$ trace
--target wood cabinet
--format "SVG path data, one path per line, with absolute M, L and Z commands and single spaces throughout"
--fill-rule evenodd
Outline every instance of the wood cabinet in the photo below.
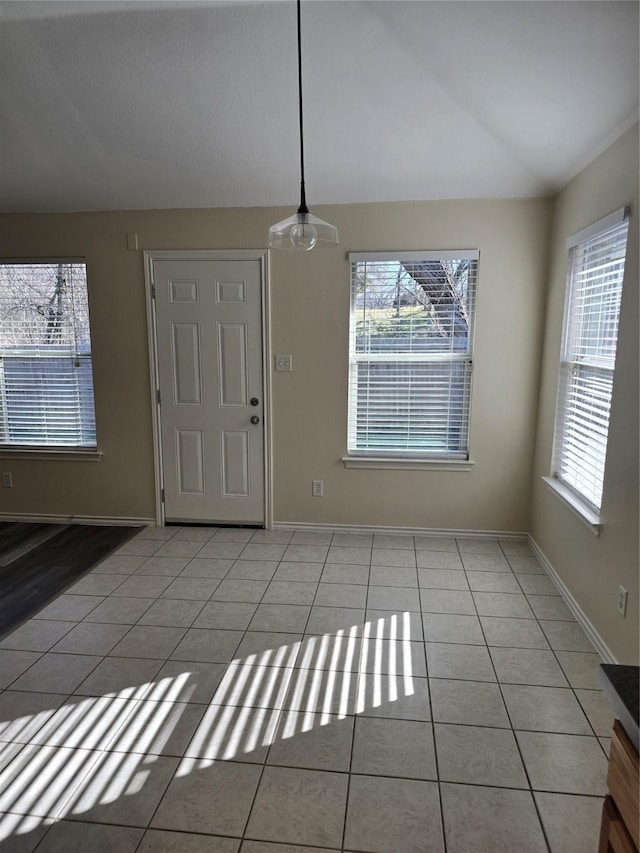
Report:
M 614 724 L 610 751 L 607 781 L 609 793 L 604 802 L 601 827 L 599 853 L 638 853 L 639 837 L 639 766 L 638 753 L 618 720 Z

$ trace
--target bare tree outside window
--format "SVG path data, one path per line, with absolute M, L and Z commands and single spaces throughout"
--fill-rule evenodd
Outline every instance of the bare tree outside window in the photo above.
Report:
M 28 263 L 0 264 L 0 445 L 95 447 L 96 441 L 86 267 L 84 263 L 63 261 L 54 263 Z
M 20 264 L 0 264 L 0 349 L 42 345 L 63 344 L 90 353 L 89 318 L 85 264 L 59 263 L 42 265 Z

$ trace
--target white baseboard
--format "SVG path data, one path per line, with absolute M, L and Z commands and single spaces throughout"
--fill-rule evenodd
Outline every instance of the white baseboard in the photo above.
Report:
M 0 513 L 0 521 L 7 522 L 53 524 L 111 526 L 156 526 L 155 518 L 131 518 L 95 516 L 61 516 L 45 514 L 16 514 Z
M 570 610 L 605 663 L 619 663 L 599 633 L 586 615 L 577 601 L 533 538 L 529 533 L 528 538 L 530 546 L 552 581 Z
M 321 532 L 334 531 L 354 533 L 373 533 L 395 535 L 421 535 L 438 537 L 475 538 L 485 538 L 489 539 L 498 538 L 508 540 L 526 540 L 528 534 L 524 532 L 475 530 L 465 529 L 449 529 L 394 527 L 373 525 L 324 524 L 319 523 L 273 521 L 272 529 L 300 530 Z

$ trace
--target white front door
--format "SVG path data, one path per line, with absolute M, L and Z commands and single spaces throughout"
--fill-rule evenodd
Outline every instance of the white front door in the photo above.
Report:
M 153 279 L 155 290 L 156 341 L 160 404 L 161 451 L 166 521 L 264 525 L 264 459 L 262 333 L 262 281 L 260 260 L 153 260 Z

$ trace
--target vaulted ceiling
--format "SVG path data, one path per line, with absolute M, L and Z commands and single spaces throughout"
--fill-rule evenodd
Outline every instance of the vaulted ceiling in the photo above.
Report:
M 303 0 L 302 9 L 307 187 L 310 204 L 455 198 L 531 196 L 553 193 L 638 119 L 638 2 L 586 0 L 420 1 Z M 293 0 L 262 2 L 32 2 L 0 2 L 0 209 L 4 211 L 46 211 L 151 208 L 292 205 L 298 194 L 296 16 Z

